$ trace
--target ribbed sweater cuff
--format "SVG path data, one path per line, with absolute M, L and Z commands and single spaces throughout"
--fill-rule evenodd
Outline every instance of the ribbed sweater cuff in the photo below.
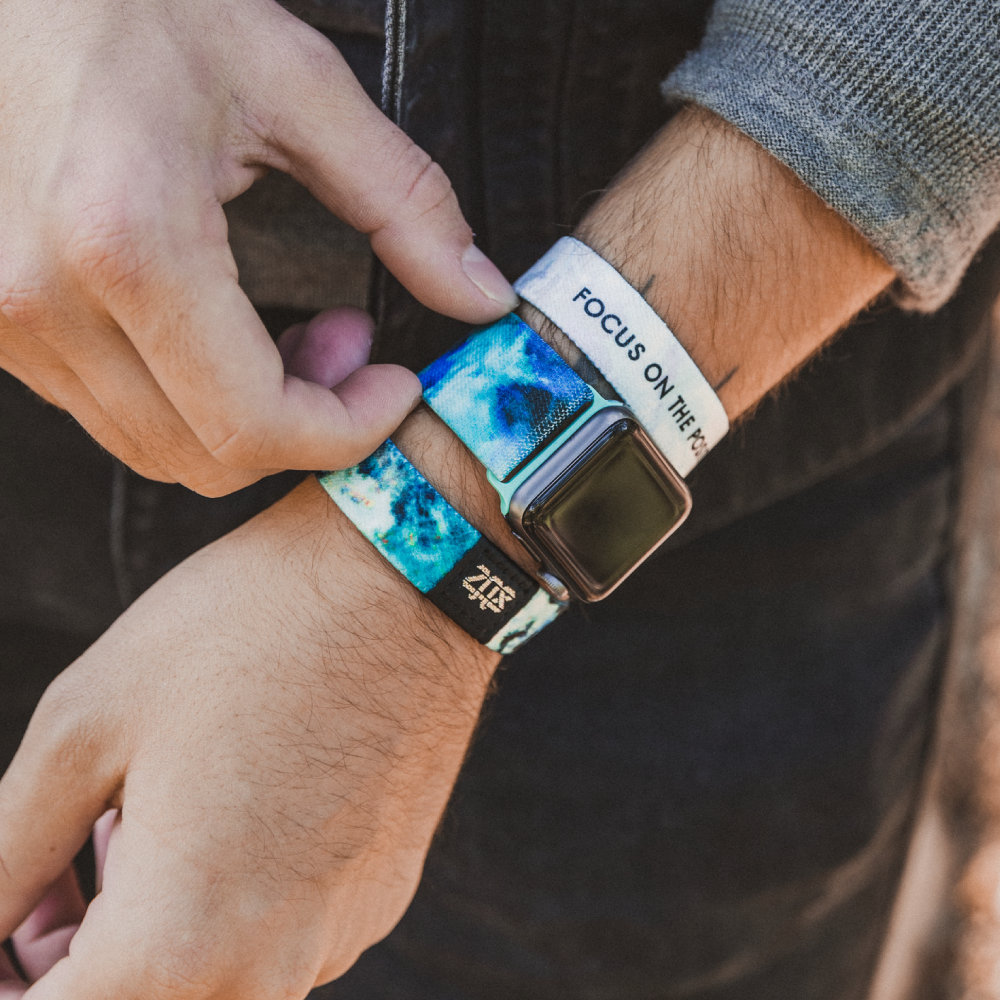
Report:
M 930 113 L 925 124 L 909 79 L 892 79 L 892 59 L 873 65 L 883 45 L 871 47 L 869 31 L 835 33 L 821 23 L 802 28 L 809 15 L 781 26 L 792 5 L 785 0 L 738 3 L 719 3 L 702 47 L 686 59 L 663 84 L 663 95 L 672 103 L 693 102 L 709 108 L 760 143 L 863 234 L 897 272 L 896 297 L 901 305 L 924 311 L 936 309 L 952 295 L 968 264 L 1000 218 L 1000 140 L 986 128 L 974 129 L 957 114 L 943 124 Z M 921 80 L 924 101 L 928 91 L 946 101 L 954 80 Z M 984 88 L 996 90 L 999 65 L 980 66 Z M 928 62 L 949 58 L 932 39 Z M 928 73 L 918 58 L 910 61 L 910 72 Z

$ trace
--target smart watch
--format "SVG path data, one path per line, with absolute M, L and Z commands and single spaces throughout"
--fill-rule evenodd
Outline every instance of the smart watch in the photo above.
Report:
M 631 409 L 663 455 L 683 478 L 729 430 L 727 413 L 711 385 L 666 324 L 631 284 L 609 263 L 582 242 L 565 236 L 513 284 L 519 295 L 545 315 L 574 342 Z
M 664 322 L 612 266 L 580 241 L 565 237 L 515 284 L 515 289 L 576 342 L 622 398 L 605 400 L 526 324 L 512 314 L 472 336 L 420 373 L 425 400 L 483 463 L 513 532 L 542 564 L 549 579 L 561 581 L 571 596 L 588 603 L 606 597 L 683 523 L 691 509 L 691 496 L 682 478 L 728 430 L 728 418 L 712 388 Z
M 578 376 L 555 351 L 513 313 L 477 333 L 420 372 L 425 401 L 465 443 L 486 468 L 511 529 L 542 564 L 555 593 L 560 580 L 573 597 L 588 602 L 603 599 L 683 522 L 692 506 L 689 490 L 628 407 L 618 400 L 606 400 Z

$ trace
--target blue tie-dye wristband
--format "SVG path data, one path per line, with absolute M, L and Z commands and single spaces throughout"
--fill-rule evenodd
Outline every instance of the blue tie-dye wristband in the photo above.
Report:
M 467 522 L 389 440 L 374 453 L 352 469 L 317 474 L 321 486 L 358 529 L 401 574 L 476 640 L 502 655 L 511 653 L 557 617 L 566 608 Z
M 496 480 L 505 481 L 537 453 L 540 447 L 594 402 L 595 393 L 537 333 L 512 313 L 476 332 L 419 373 L 426 402 L 463 441 Z

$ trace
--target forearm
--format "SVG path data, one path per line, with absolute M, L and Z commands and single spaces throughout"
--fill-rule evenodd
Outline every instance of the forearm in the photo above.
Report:
M 701 42 L 663 83 L 663 94 L 670 102 L 691 101 L 711 109 L 766 146 L 854 224 L 898 272 L 892 296 L 909 307 L 933 313 L 952 296 L 974 255 L 1000 223 L 1000 27 L 995 4 L 899 0 L 868 3 L 855 0 L 715 0 Z
M 315 656 L 316 648 L 327 649 L 322 662 L 312 664 L 318 694 L 312 708 L 322 705 L 358 720 L 355 732 L 337 731 L 338 740 L 366 748 L 374 771 L 397 766 L 424 791 L 409 802 L 447 793 L 464 753 L 498 657 L 474 641 L 395 571 L 334 505 L 312 476 L 282 501 L 216 544 L 230 549 L 218 565 L 243 567 L 247 578 L 261 595 L 260 618 L 273 621 L 275 671 L 280 673 L 283 664 Z M 234 589 L 243 594 L 246 585 L 238 582 Z M 290 608 L 290 621 L 278 620 Z M 325 728 L 320 709 L 318 729 Z
M 662 316 L 717 391 L 732 422 L 799 366 L 891 282 L 895 274 L 854 229 L 758 145 L 711 113 L 692 107 L 674 119 L 620 177 L 578 227 L 578 236 L 612 262 Z

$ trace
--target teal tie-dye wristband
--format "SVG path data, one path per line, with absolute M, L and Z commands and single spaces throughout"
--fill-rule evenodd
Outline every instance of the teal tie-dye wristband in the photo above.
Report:
M 318 474 L 318 480 L 329 496 L 370 542 L 410 582 L 475 639 L 500 654 L 510 654 L 557 617 L 565 607 L 466 521 L 389 440 L 374 453 L 352 469 Z

